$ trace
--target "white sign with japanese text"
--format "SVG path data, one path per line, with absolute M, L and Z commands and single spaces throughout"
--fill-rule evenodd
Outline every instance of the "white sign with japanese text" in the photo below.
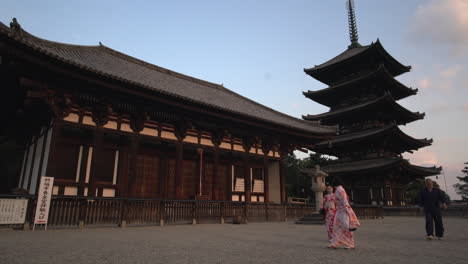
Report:
M 34 225 L 39 224 L 47 224 L 50 204 L 52 194 L 54 178 L 52 177 L 48 177 L 43 176 L 41 179 L 38 193 L 38 197 L 35 216 Z
M 26 199 L 0 199 L 0 224 L 24 224 L 26 215 L 28 200 Z

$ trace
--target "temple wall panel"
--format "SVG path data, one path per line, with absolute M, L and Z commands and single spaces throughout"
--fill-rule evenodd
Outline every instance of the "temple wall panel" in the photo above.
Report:
M 227 149 L 231 150 L 231 144 L 227 142 L 223 142 L 220 144 L 220 148 Z
M 96 125 L 94 121 L 93 121 L 91 116 L 83 116 L 83 124 L 95 126 Z
M 200 143 L 202 145 L 210 146 L 214 146 L 212 142 L 211 143 L 211 139 L 205 138 L 202 137 Z
M 269 198 L 270 202 L 277 203 L 281 203 L 280 181 L 280 168 L 279 161 L 271 161 L 273 162 L 269 162 L 268 166 L 269 194 Z
M 102 197 L 115 197 L 116 192 L 115 189 L 108 188 L 104 188 L 103 190 Z
M 214 167 L 213 163 L 209 162 L 205 162 L 203 170 L 202 189 L 202 194 L 205 195 L 209 195 L 211 198 L 212 196 L 213 180 L 214 175 L 214 171 L 213 167 Z
M 78 188 L 76 187 L 72 187 L 66 186 L 64 189 L 64 195 L 69 196 L 76 196 L 78 193 Z
M 166 131 L 164 130 L 162 131 L 161 132 L 161 137 L 164 138 L 173 140 L 177 140 L 177 138 L 174 133 L 175 132 L 170 131 Z
M 197 162 L 193 160 L 184 160 L 183 165 L 184 163 L 183 170 L 183 195 L 184 199 L 190 199 L 194 198 L 197 194 L 197 187 L 196 189 L 199 174 L 197 172 Z
M 236 144 L 233 145 L 233 150 L 243 152 L 245 151 L 242 145 Z
M 176 190 L 175 185 L 175 171 L 176 163 L 175 159 L 170 159 L 168 163 L 168 169 L 167 174 L 168 172 L 167 179 L 167 198 L 170 199 L 175 199 L 175 194 Z
M 110 129 L 117 129 L 118 126 L 116 125 L 118 125 L 116 121 L 109 121 L 102 127 Z
M 121 131 L 128 132 L 133 132 L 133 130 L 131 128 L 129 123 L 122 123 L 120 129 Z
M 78 123 L 79 121 L 79 115 L 75 113 L 70 113 L 69 115 L 62 119 L 66 121 Z
M 183 142 L 191 143 L 196 144 L 198 144 L 198 137 L 187 135 L 189 136 L 186 136 L 183 140 Z

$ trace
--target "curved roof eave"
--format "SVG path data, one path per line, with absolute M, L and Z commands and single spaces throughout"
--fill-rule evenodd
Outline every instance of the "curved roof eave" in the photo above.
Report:
M 395 110 L 402 113 L 415 120 L 421 119 L 424 117 L 424 113 L 412 112 L 397 103 L 388 92 L 382 96 L 366 102 L 359 104 L 341 108 L 333 111 L 331 111 L 316 115 L 304 115 L 301 117 L 305 120 L 313 121 L 317 121 L 322 120 L 326 118 L 335 118 L 341 115 L 346 114 L 352 111 L 356 111 L 362 109 L 385 102 L 391 104 Z
M 322 79 L 320 77 L 320 73 L 327 70 L 332 68 L 341 63 L 345 62 L 364 56 L 370 52 L 375 51 L 382 55 L 385 60 L 390 64 L 395 66 L 395 70 L 391 70 L 394 74 L 392 75 L 397 76 L 405 72 L 409 72 L 412 66 L 406 66 L 401 63 L 388 53 L 378 39 L 369 45 L 365 46 L 350 48 L 328 61 L 319 65 L 309 68 L 304 69 L 304 73 L 305 72 L 318 80 Z
M 343 144 L 347 144 L 351 142 L 360 142 L 368 139 L 371 137 L 375 137 L 382 136 L 389 133 L 395 133 L 395 135 L 401 138 L 403 143 L 404 141 L 409 145 L 413 145 L 413 150 L 417 149 L 431 145 L 432 141 L 431 139 L 417 139 L 410 136 L 405 133 L 395 124 L 391 124 L 381 128 L 371 129 L 366 131 L 362 131 L 357 133 L 347 134 L 340 136 L 335 137 L 334 139 L 323 141 L 315 145 L 314 144 L 314 149 L 321 149 L 332 148 Z
M 348 89 L 350 84 L 356 84 L 374 78 L 378 77 L 380 74 L 384 78 L 392 83 L 396 88 L 397 86 L 400 91 L 404 91 L 402 96 L 394 96 L 395 100 L 399 100 L 411 95 L 415 95 L 419 89 L 413 89 L 403 84 L 391 76 L 390 72 L 386 68 L 382 63 L 375 71 L 369 72 L 358 77 L 354 79 L 343 82 L 336 85 L 330 86 L 326 88 L 315 91 L 310 90 L 302 93 L 304 96 L 316 102 L 329 107 L 333 105 L 330 100 L 326 100 L 326 97 L 333 97 L 333 94 L 344 88 Z

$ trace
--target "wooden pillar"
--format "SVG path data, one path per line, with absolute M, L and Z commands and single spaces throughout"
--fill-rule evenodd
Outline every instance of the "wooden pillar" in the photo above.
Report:
M 167 199 L 168 197 L 168 169 L 169 161 L 166 148 L 161 148 L 161 151 L 163 151 L 163 153 L 160 157 L 160 168 L 159 172 L 160 182 L 160 194 L 162 199 Z
M 98 167 L 99 169 L 99 158 L 101 154 L 103 145 L 103 135 L 104 135 L 103 131 L 101 127 L 95 127 L 93 133 L 93 153 L 91 165 L 91 171 L 89 181 L 88 192 L 88 196 L 92 197 L 97 196 L 96 189 L 97 191 L 96 184 L 96 176 L 97 176 L 99 172 Z
M 285 163 L 286 159 L 285 160 L 286 156 L 287 155 L 282 153 L 280 163 L 280 187 L 281 203 L 286 203 L 286 196 L 285 183 L 285 179 L 287 172 L 287 167 Z
M 225 188 L 226 188 L 225 200 L 228 201 L 232 201 L 232 192 L 233 188 L 232 183 L 233 185 L 232 177 L 233 179 L 232 165 L 233 167 L 232 160 L 233 158 L 232 153 L 230 153 L 228 154 L 229 160 L 227 167 L 226 173 L 227 174 L 222 176 L 226 177 L 226 184 Z
M 252 202 L 251 201 L 251 173 L 249 163 L 249 159 L 248 152 L 247 152 L 243 154 L 243 158 L 244 174 L 244 179 L 245 197 L 245 201 L 248 203 Z
M 175 175 L 175 179 L 176 199 L 183 199 L 183 143 L 180 139 L 176 144 L 176 154 Z
M 222 177 L 225 175 L 220 175 L 218 174 L 219 160 L 219 149 L 216 145 L 213 149 L 213 167 L 212 180 L 212 184 L 211 199 L 214 200 L 220 200 L 220 187 L 221 189 L 220 182 L 220 177 Z
M 194 185 L 196 186 L 195 197 L 199 197 L 203 196 L 203 192 L 204 184 L 205 184 L 203 176 L 204 158 L 204 152 L 202 148 L 197 148 L 198 159 L 197 162 L 197 183 Z
M 267 156 L 265 155 L 263 160 L 264 182 L 264 197 L 265 203 L 269 203 L 269 165 L 269 160 Z

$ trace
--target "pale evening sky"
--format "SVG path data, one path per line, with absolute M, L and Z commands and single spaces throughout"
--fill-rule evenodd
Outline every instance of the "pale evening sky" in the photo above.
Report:
M 115 1 L 43 1 L 3 0 L 0 12 L 0 21 L 7 25 L 14 16 L 25 30 L 39 37 L 60 42 L 85 45 L 97 45 L 99 41 L 111 48 L 157 65 L 198 78 L 220 84 L 240 94 L 295 117 L 299 117 L 303 114 L 318 114 L 329 109 L 303 97 L 302 91 L 322 89 L 326 86 L 306 75 L 302 69 L 322 63 L 344 51 L 349 43 L 345 0 L 298 0 L 284 1 L 278 0 L 238 1 L 233 0 Z M 379 38 L 387 51 L 404 64 L 412 66 L 412 71 L 397 78 L 408 86 L 420 89 L 418 94 L 399 102 L 409 109 L 426 113 L 426 118 L 401 128 L 414 138 L 434 138 L 434 144 L 413 154 L 405 154 L 414 164 L 443 166 L 447 182 L 448 191 L 452 198 L 457 198 L 451 186 L 456 183 L 464 162 L 468 162 L 468 94 L 466 85 L 468 81 L 468 0 L 355 0 L 360 44 L 366 45 Z M 445 188 L 443 176 L 437 181 Z

